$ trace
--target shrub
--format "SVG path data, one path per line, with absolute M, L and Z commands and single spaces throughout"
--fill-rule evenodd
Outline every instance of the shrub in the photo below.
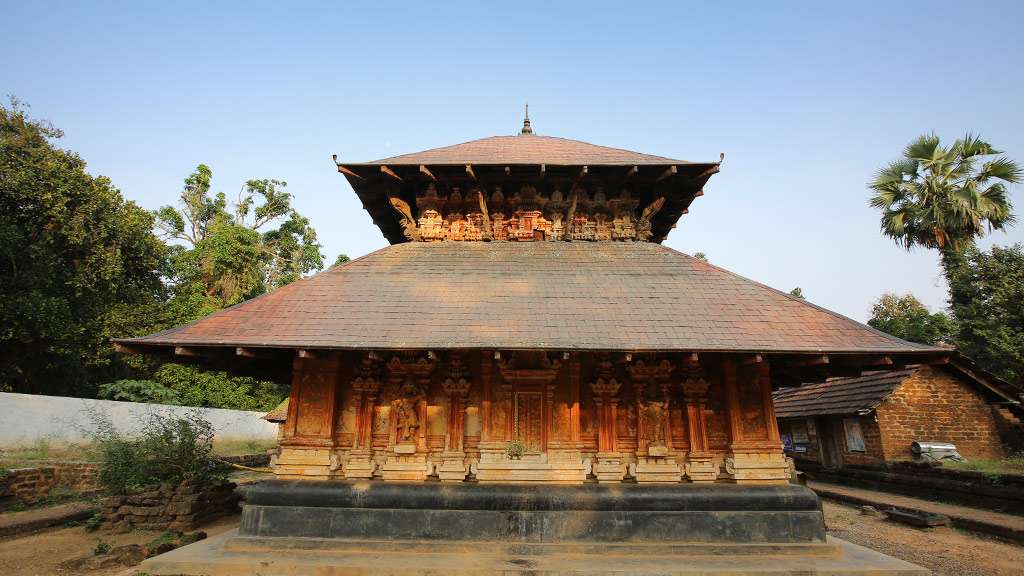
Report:
M 120 433 L 106 417 L 94 416 L 96 427 L 94 438 L 96 450 L 99 456 L 97 483 L 109 493 L 122 494 L 132 490 L 164 483 L 177 484 L 189 482 L 199 486 L 212 485 L 224 479 L 226 470 L 213 456 L 213 427 L 197 410 L 181 416 L 155 413 L 148 416 L 138 432 L 131 436 Z
M 167 404 L 181 404 L 179 396 L 175 391 L 158 382 L 147 380 L 119 380 L 114 382 L 103 384 L 99 388 L 98 397 L 102 399 L 133 402 Z
M 194 366 L 169 363 L 160 367 L 154 374 L 154 380 L 175 392 L 183 405 L 258 411 L 270 411 L 285 398 L 287 388 L 271 381 L 258 380 L 251 377 L 233 376 L 225 372 L 204 370 Z

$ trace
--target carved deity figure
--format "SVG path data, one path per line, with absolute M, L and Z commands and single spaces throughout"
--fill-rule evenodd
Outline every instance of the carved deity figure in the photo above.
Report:
M 645 436 L 649 446 L 659 446 L 664 445 L 664 420 L 667 410 L 667 403 L 659 401 L 649 401 L 642 402 L 644 429 Z
M 399 397 L 392 401 L 392 408 L 396 424 L 396 441 L 400 443 L 414 441 L 421 425 L 419 411 L 419 404 L 424 395 L 420 388 L 411 382 L 406 382 L 399 391 Z

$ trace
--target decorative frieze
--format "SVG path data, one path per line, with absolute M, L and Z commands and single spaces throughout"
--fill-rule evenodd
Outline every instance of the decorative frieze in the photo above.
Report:
M 389 197 L 390 204 L 399 215 L 404 235 L 408 240 L 432 242 L 439 241 L 646 241 L 652 238 L 651 221 L 664 205 L 665 197 L 659 196 L 640 208 L 640 201 L 627 189 L 622 189 L 614 198 L 608 199 L 603 188 L 597 187 L 592 194 L 585 188 L 575 186 L 566 196 L 557 185 L 548 191 L 540 191 L 532 185 L 523 185 L 509 197 L 500 186 L 494 186 L 490 194 L 478 186 L 463 194 L 459 187 L 452 187 L 446 195 L 439 192 L 436 183 L 431 182 L 416 196 L 414 208 L 395 194 Z

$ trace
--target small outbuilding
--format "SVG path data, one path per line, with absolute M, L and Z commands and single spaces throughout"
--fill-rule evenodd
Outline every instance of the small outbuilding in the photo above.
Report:
M 825 382 L 777 390 L 772 394 L 785 452 L 798 461 L 807 461 L 833 468 L 848 466 L 880 466 L 895 461 L 912 459 L 911 444 L 916 441 L 953 443 L 961 455 L 968 459 L 992 459 L 1002 457 L 1007 449 L 1019 448 L 1021 424 L 1020 390 L 978 368 L 961 356 L 947 364 L 911 366 L 901 369 L 870 372 L 857 377 L 830 378 Z

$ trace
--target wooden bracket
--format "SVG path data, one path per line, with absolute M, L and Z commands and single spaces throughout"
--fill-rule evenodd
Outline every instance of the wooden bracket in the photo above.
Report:
M 626 180 L 638 174 L 639 168 L 638 170 L 638 166 L 634 165 L 628 170 L 622 180 Z
M 675 176 L 678 172 L 677 166 L 673 165 L 668 167 L 665 171 L 656 178 L 655 182 L 659 182 L 667 178 Z
M 403 178 L 396 173 L 385 165 L 380 166 L 380 171 L 392 177 L 401 182 L 404 182 Z
M 235 347 L 235 354 L 240 357 L 258 359 L 270 359 L 275 356 L 271 350 L 259 348 L 243 347 Z
M 471 164 L 466 164 L 465 167 L 466 172 L 473 181 L 477 181 L 477 178 Z
M 419 165 L 419 171 L 428 177 L 431 181 L 437 181 L 437 179 L 431 171 L 424 165 Z
M 122 354 L 144 354 L 151 351 L 146 348 L 146 347 L 134 345 L 118 343 L 114 343 L 115 352 Z

